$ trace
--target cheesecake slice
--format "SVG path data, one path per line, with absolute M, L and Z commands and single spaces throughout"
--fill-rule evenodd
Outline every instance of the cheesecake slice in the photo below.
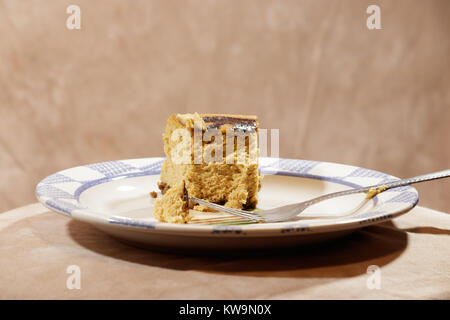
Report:
M 165 132 L 163 135 L 164 149 L 167 158 L 162 164 L 160 181 L 159 185 L 164 197 L 155 201 L 154 215 L 159 221 L 179 223 L 187 223 L 191 217 L 181 205 L 183 199 L 189 195 L 232 208 L 243 209 L 254 209 L 258 203 L 257 195 L 260 185 L 260 176 L 258 170 L 258 122 L 256 116 L 249 116 L 218 114 L 174 114 L 169 117 Z M 196 206 L 194 210 L 206 210 L 205 206 Z M 179 204 L 175 206 L 170 205 L 175 201 Z M 181 183 L 184 188 L 182 193 L 180 187 Z M 174 187 L 177 191 L 171 191 Z

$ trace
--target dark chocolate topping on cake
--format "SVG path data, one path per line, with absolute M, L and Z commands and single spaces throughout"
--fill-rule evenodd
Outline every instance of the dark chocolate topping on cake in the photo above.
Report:
M 233 126 L 233 130 L 245 132 L 256 132 L 257 124 L 255 120 L 251 119 L 231 117 L 221 116 L 205 116 L 202 117 L 206 124 L 208 129 L 219 129 L 223 125 L 229 124 Z

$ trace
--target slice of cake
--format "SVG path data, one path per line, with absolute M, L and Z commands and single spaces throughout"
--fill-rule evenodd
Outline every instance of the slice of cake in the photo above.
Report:
M 160 221 L 180 223 L 186 223 L 189 219 L 189 214 L 178 205 L 174 209 L 173 202 L 181 203 L 184 195 L 180 190 L 181 182 L 187 194 L 212 202 L 239 209 L 254 209 L 257 204 L 257 194 L 260 184 L 260 176 L 258 170 L 258 122 L 255 116 L 228 115 L 222 114 L 195 114 L 174 114 L 169 117 L 165 132 L 163 136 L 165 154 L 167 158 L 163 163 L 161 170 L 161 181 L 159 186 L 163 193 L 163 197 L 155 202 L 154 216 Z M 198 205 L 195 209 L 206 209 Z M 173 199 L 175 193 L 177 200 Z M 177 190 L 172 192 L 173 187 Z

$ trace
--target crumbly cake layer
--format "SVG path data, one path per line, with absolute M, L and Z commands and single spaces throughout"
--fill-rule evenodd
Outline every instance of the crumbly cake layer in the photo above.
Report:
M 186 189 L 189 195 L 215 203 L 222 204 L 228 207 L 240 209 L 251 209 L 256 208 L 257 202 L 257 194 L 260 182 L 260 178 L 257 164 L 243 165 L 245 164 L 238 164 L 232 165 L 224 163 L 211 163 L 206 165 L 186 164 L 174 164 L 169 158 L 163 162 L 161 170 L 161 181 L 170 186 L 175 185 L 182 179 L 186 182 Z

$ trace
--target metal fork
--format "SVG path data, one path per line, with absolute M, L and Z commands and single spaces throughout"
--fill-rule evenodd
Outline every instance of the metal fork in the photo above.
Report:
M 251 211 L 247 211 L 230 208 L 215 204 L 189 195 L 189 199 L 197 203 L 201 204 L 218 211 L 224 212 L 255 222 L 279 222 L 288 221 L 296 217 L 308 207 L 323 201 L 342 196 L 360 193 L 367 193 L 366 202 L 376 195 L 387 190 L 416 183 L 449 177 L 450 175 L 450 169 L 441 171 L 418 176 L 406 179 L 398 180 L 381 184 L 336 192 L 317 197 L 303 202 L 283 206 L 267 210 Z M 362 208 L 361 204 L 358 208 Z

